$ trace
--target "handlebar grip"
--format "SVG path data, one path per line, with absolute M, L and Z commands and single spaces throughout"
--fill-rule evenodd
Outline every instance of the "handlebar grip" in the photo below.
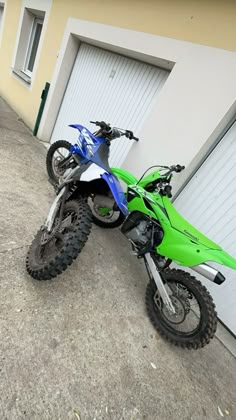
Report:
M 140 141 L 139 140 L 139 139 L 132 134 L 134 133 L 130 130 L 126 130 L 125 132 L 125 136 L 130 140 Z
M 177 172 L 180 172 L 185 169 L 185 166 L 180 166 L 182 165 L 177 164 L 175 168 L 176 173 Z
M 110 125 L 106 123 L 103 121 L 90 121 L 90 123 L 94 124 L 100 127 L 101 129 L 107 131 L 105 132 L 109 132 L 111 129 Z
M 102 130 L 108 131 L 112 130 L 111 129 L 110 125 L 104 122 L 105 121 L 100 121 L 102 122 L 99 122 L 99 126 L 100 126 Z

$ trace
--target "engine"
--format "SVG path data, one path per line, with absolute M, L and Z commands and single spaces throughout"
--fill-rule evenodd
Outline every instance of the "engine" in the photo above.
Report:
M 122 226 L 121 230 L 124 235 L 140 250 L 146 246 L 149 243 L 153 245 L 158 245 L 161 241 L 163 236 L 163 232 L 159 225 L 143 214 L 139 212 L 132 212 L 127 218 Z
M 145 220 L 138 222 L 137 226 L 132 229 L 126 233 L 127 238 L 131 240 L 136 244 L 141 245 L 145 245 L 151 238 L 151 229 L 148 225 L 148 222 Z

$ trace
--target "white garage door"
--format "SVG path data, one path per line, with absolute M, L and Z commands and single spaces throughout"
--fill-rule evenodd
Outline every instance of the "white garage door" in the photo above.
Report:
M 59 139 L 66 139 L 74 143 L 78 134 L 71 128 L 67 127 L 68 124 L 79 123 L 88 127 L 91 131 L 95 131 L 95 126 L 89 124 L 89 120 L 103 120 L 110 123 L 115 126 L 133 130 L 137 137 L 144 121 L 151 109 L 156 103 L 159 93 L 169 74 L 169 72 L 147 64 L 140 62 L 85 44 L 81 44 L 67 88 L 64 97 L 53 132 L 51 141 L 53 142 Z M 119 166 L 123 162 L 133 142 L 123 138 L 115 141 L 111 148 L 110 165 Z
M 176 207 L 184 217 L 205 234 L 221 246 L 226 251 L 236 258 L 236 123 L 235 123 L 226 134 L 184 189 L 175 202 Z M 226 276 L 226 281 L 220 287 L 206 280 L 204 282 L 212 294 L 216 304 L 218 312 L 218 316 L 231 331 L 236 335 L 236 271 L 221 265 L 212 264 L 219 268 L 222 273 Z

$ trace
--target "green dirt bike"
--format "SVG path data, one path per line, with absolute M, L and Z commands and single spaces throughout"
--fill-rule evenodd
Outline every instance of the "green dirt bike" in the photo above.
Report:
M 208 344 L 215 333 L 217 325 L 217 316 L 211 295 L 198 279 L 181 269 L 170 268 L 172 261 L 182 267 L 188 267 L 219 285 L 223 283 L 225 279 L 221 273 L 206 263 L 213 261 L 236 269 L 236 260 L 192 226 L 176 211 L 171 202 L 171 179 L 174 172 L 180 172 L 185 168 L 179 165 L 167 166 L 154 166 L 148 169 L 156 169 L 148 175 L 144 174 L 139 180 L 123 169 L 111 168 L 108 163 L 109 149 L 111 141 L 122 136 L 137 140 L 131 131 L 112 127 L 104 122 L 94 122 L 100 128 L 93 134 L 86 128 L 80 125 L 71 125 L 80 132 L 77 144 L 72 145 L 62 139 L 51 145 L 47 155 L 47 170 L 52 183 L 57 186 L 57 196 L 51 208 L 46 222 L 35 238 L 28 253 L 26 265 L 31 276 L 39 280 L 52 278 L 61 273 L 77 256 L 88 237 L 91 221 L 91 209 L 94 223 L 104 227 L 116 227 L 121 225 L 121 231 L 130 242 L 136 256 L 143 259 L 149 276 L 149 281 L 146 291 L 146 305 L 149 318 L 156 329 L 166 338 L 173 343 L 189 349 L 197 349 Z M 94 177 L 94 173 L 86 175 L 92 169 L 91 164 L 99 168 L 100 178 Z M 124 194 L 119 179 L 127 185 L 127 190 Z

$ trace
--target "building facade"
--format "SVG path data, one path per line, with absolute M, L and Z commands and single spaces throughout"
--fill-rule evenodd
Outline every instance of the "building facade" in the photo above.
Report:
M 187 219 L 236 257 L 236 229 L 234 180 L 236 176 L 236 125 L 235 121 L 236 101 L 236 2 L 232 0 L 221 1 L 173 0 L 125 0 L 66 0 L 1 0 L 0 5 L 0 93 L 33 131 L 45 83 L 49 83 L 50 87 L 37 135 L 41 139 L 48 142 L 63 138 L 73 141 L 77 138 L 67 124 L 80 122 L 89 127 L 89 120 L 102 119 L 112 124 L 133 130 L 141 140 L 135 145 L 127 141 L 117 142 L 112 146 L 111 161 L 113 165 L 121 165 L 138 176 L 151 165 L 179 163 L 186 165 L 186 170 L 175 183 L 176 205 Z M 229 281 L 220 287 L 209 285 L 216 301 L 220 319 L 236 334 L 236 287 L 233 270 L 225 269 Z

